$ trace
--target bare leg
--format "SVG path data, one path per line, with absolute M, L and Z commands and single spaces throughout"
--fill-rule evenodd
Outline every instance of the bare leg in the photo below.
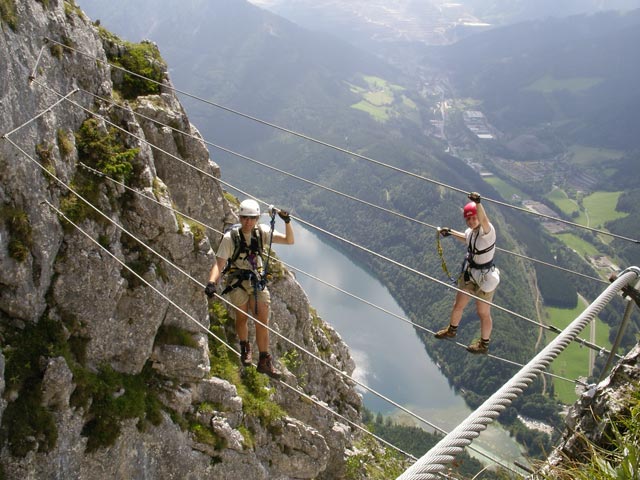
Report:
M 461 320 L 463 312 L 465 308 L 470 301 L 471 297 L 461 292 L 457 292 L 451 314 L 450 323 L 452 326 L 457 327 Z
M 248 331 L 247 320 L 248 318 L 246 313 L 248 310 L 248 303 L 247 303 L 238 307 L 241 310 L 235 310 L 235 327 L 236 333 L 240 341 L 248 341 Z
M 269 304 L 262 302 L 257 302 L 258 309 L 257 320 L 261 323 L 255 322 L 256 338 L 256 344 L 257 342 L 259 352 L 269 352 L 269 330 L 263 325 L 268 325 L 269 313 Z M 254 300 L 250 299 L 249 305 L 253 312 L 255 312 L 254 307 Z
M 492 319 L 490 311 L 491 305 L 487 303 L 476 300 L 476 307 L 480 320 L 481 338 L 486 340 L 490 339 L 492 330 Z

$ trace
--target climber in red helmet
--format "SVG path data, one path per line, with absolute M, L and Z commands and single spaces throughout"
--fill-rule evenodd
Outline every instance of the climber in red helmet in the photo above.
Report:
M 472 200 L 463 207 L 463 215 L 468 228 L 463 232 L 444 227 L 439 228 L 440 236 L 453 236 L 467 245 L 467 252 L 461 273 L 457 281 L 457 285 L 461 291 L 457 292 L 451 313 L 449 326 L 442 329 L 435 333 L 435 337 L 439 339 L 455 337 L 464 310 L 471 298 L 467 292 L 482 300 L 476 299 L 476 309 L 480 319 L 480 338 L 472 342 L 467 348 L 469 352 L 477 354 L 487 354 L 492 330 L 492 320 L 490 310 L 492 300 L 499 281 L 499 270 L 494 266 L 493 261 L 495 250 L 496 234 L 495 229 L 489 220 L 481 201 L 481 195 L 475 192 L 470 192 L 467 197 Z

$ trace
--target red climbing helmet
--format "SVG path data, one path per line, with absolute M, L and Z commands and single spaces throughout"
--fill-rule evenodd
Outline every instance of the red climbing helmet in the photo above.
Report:
M 477 206 L 475 202 L 468 202 L 464 207 L 463 212 L 464 219 L 477 215 Z

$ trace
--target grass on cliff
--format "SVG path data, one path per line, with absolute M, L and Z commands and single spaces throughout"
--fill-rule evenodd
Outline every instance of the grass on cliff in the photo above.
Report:
M 77 385 L 71 400 L 74 406 L 82 406 L 88 410 L 88 420 L 83 427 L 82 435 L 88 437 L 87 446 L 88 452 L 112 445 L 120 435 L 122 419 L 138 419 L 137 426 L 139 430 L 144 431 L 149 424 L 158 425 L 162 422 L 162 406 L 155 393 L 156 389 L 156 375 L 148 363 L 139 375 L 133 375 L 117 372 L 105 364 L 96 374 L 85 369 L 74 369 L 74 379 Z
M 132 162 L 139 151 L 137 148 L 129 149 L 125 147 L 123 141 L 115 128 L 105 129 L 95 118 L 89 118 L 83 122 L 75 135 L 79 161 L 115 179 L 126 182 L 132 175 L 134 170 Z M 74 194 L 70 193 L 60 199 L 61 208 L 65 215 L 76 224 L 87 218 L 91 218 L 97 222 L 105 221 L 102 216 Z M 87 173 L 82 169 L 78 169 L 71 183 L 75 191 L 94 205 L 99 205 L 99 200 L 101 193 L 100 185 L 101 179 L 92 173 Z
M 265 427 L 275 420 L 282 418 L 286 413 L 278 404 L 271 400 L 273 389 L 270 385 L 270 379 L 265 375 L 259 374 L 254 367 L 245 368 L 241 372 L 238 356 L 214 338 L 209 335 L 209 347 L 210 353 L 211 375 L 224 379 L 236 386 L 239 395 L 243 401 L 243 409 L 244 413 L 258 418 Z M 228 343 L 233 344 L 235 340 L 227 338 L 226 327 L 233 326 L 233 321 L 223 303 L 219 301 L 210 302 L 211 331 Z
M 345 478 L 348 480 L 365 478 L 369 480 L 384 480 L 398 477 L 409 467 L 399 453 L 389 448 L 385 448 L 378 444 L 371 436 L 364 436 L 355 446 L 355 453 L 347 458 L 345 472 Z
M 76 142 L 79 160 L 107 175 L 121 181 L 127 180 L 131 175 L 133 171 L 132 161 L 139 152 L 136 148 L 126 149 L 117 129 L 113 127 L 107 130 L 101 127 L 100 121 L 90 117 L 82 123 L 76 135 Z
M 541 480 L 590 480 L 594 479 L 605 480 L 631 480 L 640 478 L 640 391 L 637 390 L 630 395 L 629 401 L 630 403 L 628 411 L 619 418 L 610 419 L 611 433 L 601 445 L 596 445 L 585 438 L 581 439 L 584 447 L 584 457 L 582 461 L 573 459 L 566 459 L 561 466 L 554 468 L 550 473 L 535 477 Z
M 42 391 L 43 369 L 41 357 L 69 356 L 69 352 L 65 345 L 65 340 L 60 324 L 44 317 L 37 325 L 27 325 L 22 329 L 7 329 L 2 332 L 3 350 L 6 360 L 5 376 L 6 382 L 6 392 L 16 397 L 14 401 L 9 401 L 2 417 L 1 435 L 4 444 L 8 444 L 11 454 L 18 457 L 24 457 L 31 451 L 48 452 L 55 446 L 58 436 L 55 419 L 52 411 L 43 405 Z
M 105 44 L 109 62 L 125 70 L 123 74 L 114 76 L 114 88 L 120 92 L 124 99 L 131 100 L 139 96 L 159 94 L 161 85 L 165 78 L 166 66 L 156 45 L 146 40 L 137 44 L 121 40 L 117 36 L 103 28 L 99 27 L 100 36 Z M 109 48 L 117 45 L 118 48 Z
M 92 451 L 111 445 L 119 437 L 122 419 L 138 418 L 138 428 L 144 430 L 149 424 L 158 425 L 162 419 L 160 402 L 157 396 L 157 377 L 148 364 L 139 375 L 130 375 L 117 372 L 105 365 L 96 373 L 82 365 L 82 356 L 76 348 L 79 338 L 68 334 L 73 332 L 74 326 L 68 319 L 64 326 L 62 322 L 50 319 L 46 313 L 38 323 L 27 325 L 23 328 L 6 329 L 2 330 L 3 350 L 6 360 L 6 391 L 12 399 L 8 403 L 3 415 L 0 432 L 3 442 L 7 444 L 12 455 L 23 458 L 31 451 L 48 452 L 55 447 L 58 436 L 54 412 L 62 406 L 43 404 L 43 382 L 48 359 L 62 357 L 72 372 L 75 388 L 70 399 L 70 405 L 84 408 L 86 422 L 81 435 L 88 437 L 87 450 Z
M 16 31 L 18 24 L 17 12 L 16 8 L 16 4 L 15 0 L 0 0 L 0 18 L 2 22 L 7 24 L 13 31 Z
M 24 210 L 17 208 L 8 206 L 4 206 L 0 208 L 0 220 L 3 220 L 7 229 L 9 234 L 8 243 L 8 251 L 10 257 L 19 262 L 25 261 L 29 255 L 33 244 L 31 225 L 27 214 Z

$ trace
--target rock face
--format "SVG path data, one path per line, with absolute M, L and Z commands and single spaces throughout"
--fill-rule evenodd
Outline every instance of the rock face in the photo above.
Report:
M 224 324 L 225 307 L 210 311 L 203 289 L 221 230 L 236 217 L 218 180 L 220 172 L 174 94 L 161 61 L 153 56 L 154 45 L 127 45 L 92 24 L 72 1 L 9 0 L 1 21 L 0 48 L 0 247 L 0 414 L 2 420 L 1 473 L 8 479 L 108 478 L 175 479 L 335 479 L 344 477 L 346 453 L 358 437 L 348 424 L 298 394 L 298 389 L 352 422 L 360 422 L 361 396 L 339 372 L 353 373 L 354 364 L 337 332 L 310 313 L 309 301 L 291 274 L 282 269 L 270 287 L 272 296 L 272 348 L 276 358 L 287 356 L 297 361 L 282 366 L 288 386 L 272 381 L 269 402 L 281 408 L 284 414 L 264 417 L 246 409 L 247 398 L 239 394 L 237 381 L 211 374 L 223 368 L 212 360 L 210 329 L 234 342 L 231 328 Z M 143 58 L 160 72 L 160 84 L 137 84 L 107 62 L 125 63 L 127 55 L 137 61 Z M 119 183 L 97 175 L 96 170 L 118 179 Z M 298 350 L 297 344 L 323 361 Z M 60 211 L 76 225 L 60 218 Z
M 581 462 L 590 457 L 592 445 L 608 450 L 610 446 L 610 439 L 615 438 L 612 431 L 613 422 L 629 416 L 630 400 L 637 393 L 640 382 L 640 344 L 637 344 L 612 370 L 609 376 L 597 385 L 593 385 L 584 392 L 581 397 L 569 411 L 566 420 L 566 429 L 563 438 L 548 458 L 545 467 L 541 472 L 549 478 L 553 478 L 553 468 L 562 467 L 567 461 L 574 461 Z M 541 475 L 533 478 L 543 478 Z

